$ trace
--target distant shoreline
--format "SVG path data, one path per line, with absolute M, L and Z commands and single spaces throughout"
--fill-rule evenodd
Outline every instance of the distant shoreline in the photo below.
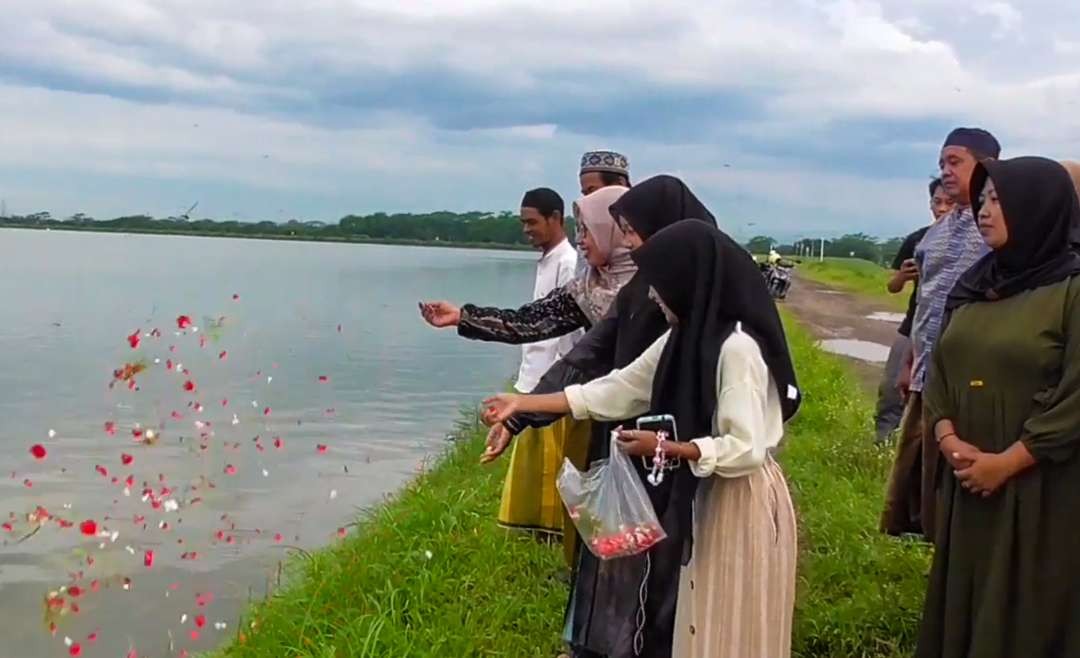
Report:
M 65 225 L 50 225 L 46 226 L 8 223 L 0 223 L 0 229 L 22 229 L 27 230 L 81 232 L 124 234 L 167 235 L 239 239 L 356 244 L 370 244 L 396 246 L 412 246 L 515 251 L 533 251 L 532 246 L 516 243 L 456 242 L 381 238 L 319 236 L 285 235 L 262 233 L 180 231 L 164 229 L 118 228 L 91 226 Z

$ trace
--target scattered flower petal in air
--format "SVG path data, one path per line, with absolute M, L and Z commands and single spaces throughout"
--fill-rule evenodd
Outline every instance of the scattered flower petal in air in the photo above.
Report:
M 121 460 L 122 464 L 126 466 L 129 465 L 133 462 L 134 458 L 131 454 L 123 453 L 121 455 Z
M 113 421 L 106 421 L 104 424 L 104 430 L 106 434 L 111 436 L 115 436 L 116 432 L 116 423 Z
M 195 624 L 197 628 L 204 628 L 206 624 L 206 618 L 204 614 L 200 614 L 195 617 Z
M 146 550 L 144 554 L 144 565 L 146 568 L 150 568 L 153 566 L 154 560 L 155 555 L 153 550 Z
M 271 409 L 270 407 L 266 407 L 263 412 L 263 415 L 266 416 L 270 416 L 271 414 Z
M 280 533 L 275 533 L 274 538 L 273 538 L 275 543 L 281 543 L 283 540 L 283 535 Z
M 239 301 L 240 297 L 239 294 L 233 294 L 232 298 L 234 302 L 235 301 Z
M 231 476 L 236 474 L 237 470 L 235 466 L 231 464 L 225 465 L 224 474 Z
M 177 325 L 180 330 L 184 330 L 189 328 L 192 324 L 190 317 L 186 315 L 180 315 L 177 319 Z
M 136 330 L 136 331 L 127 337 L 127 341 L 132 349 L 137 349 L 139 345 L 141 340 L 140 335 L 140 330 Z
M 234 413 L 232 419 L 232 424 L 234 425 L 238 425 L 240 421 L 239 420 L 238 415 Z
M 183 386 L 183 390 L 189 392 L 193 392 L 197 389 L 195 383 L 191 380 L 186 380 Z
M 326 383 L 329 381 L 329 377 L 325 375 L 321 375 L 317 378 L 320 383 Z
M 33 485 L 32 481 L 28 478 L 23 480 L 24 487 L 28 488 L 32 488 L 34 486 Z
M 43 460 L 46 458 L 47 454 L 45 447 L 40 444 L 36 444 L 30 447 L 30 454 L 37 460 Z
M 98 529 L 98 527 L 95 521 L 91 520 L 84 520 L 80 525 L 80 530 L 83 535 L 88 536 L 96 536 Z
M 347 535 L 347 531 L 345 527 L 339 527 L 337 532 L 338 536 L 343 538 Z
M 273 443 L 274 447 L 279 450 L 283 449 L 284 444 L 283 440 L 279 437 L 275 437 Z
M 221 351 L 219 355 L 219 359 L 222 360 L 226 360 L 227 358 L 227 351 Z
M 326 453 L 328 448 L 326 445 L 322 444 L 317 444 L 316 449 L 317 447 L 317 452 L 321 454 L 325 454 Z
M 97 632 L 93 632 L 88 635 L 87 640 L 88 643 L 92 644 L 96 642 L 98 638 L 98 634 Z
M 335 500 L 338 494 L 337 490 L 335 489 L 334 489 L 330 491 L 329 495 L 329 499 L 331 500 Z
M 262 473 L 263 477 L 269 477 L 269 471 L 266 469 L 262 469 Z
M 108 477 L 108 471 L 104 466 L 98 465 L 94 467 L 96 472 L 103 477 Z
M 82 649 L 80 644 L 75 643 L 70 646 L 69 650 L 69 654 L 74 657 L 78 657 L 82 655 Z
M 51 438 L 55 438 L 56 434 L 55 430 L 49 428 L 48 433 L 48 437 Z

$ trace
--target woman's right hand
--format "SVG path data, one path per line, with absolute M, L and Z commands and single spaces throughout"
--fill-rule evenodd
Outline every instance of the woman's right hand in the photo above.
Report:
M 505 422 L 520 410 L 521 395 L 508 393 L 499 394 L 487 399 L 483 402 L 485 408 L 482 414 L 481 418 L 485 425 L 491 427 Z
M 954 469 L 958 471 L 969 468 L 974 462 L 981 451 L 973 445 L 962 440 L 954 434 L 950 434 L 942 439 L 939 443 L 939 448 L 942 454 Z
M 481 457 L 480 462 L 482 464 L 490 463 L 503 454 L 510 443 L 512 436 L 503 424 L 495 424 L 490 430 L 486 442 L 485 450 Z
M 456 306 L 446 301 L 438 301 L 434 302 L 421 302 L 419 306 L 421 314 L 425 321 L 432 326 L 438 328 L 443 328 L 456 326 L 460 323 L 461 313 L 460 309 Z

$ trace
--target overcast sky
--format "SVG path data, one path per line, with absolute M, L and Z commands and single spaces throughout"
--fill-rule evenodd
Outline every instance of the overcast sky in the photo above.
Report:
M 577 194 L 576 167 L 582 150 L 606 146 L 628 154 L 635 179 L 666 171 L 687 179 L 732 234 L 765 233 L 785 237 L 863 230 L 880 236 L 901 234 L 927 220 L 925 184 L 935 170 L 939 143 L 953 125 L 979 125 L 996 132 L 1008 155 L 1035 154 L 1080 158 L 1080 3 L 1040 0 L 965 3 L 936 1 L 654 0 L 393 0 L 7 0 L 0 26 L 0 192 L 11 213 L 50 210 L 59 217 L 82 211 L 98 217 L 144 212 L 165 217 L 200 201 L 199 214 L 219 218 L 336 220 L 346 212 L 512 209 L 528 187 L 553 186 L 571 200 Z

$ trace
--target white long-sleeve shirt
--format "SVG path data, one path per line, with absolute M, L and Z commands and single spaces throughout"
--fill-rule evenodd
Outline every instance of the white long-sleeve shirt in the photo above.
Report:
M 522 345 L 522 358 L 518 376 L 515 385 L 516 390 L 523 393 L 531 391 L 551 366 L 570 351 L 583 334 L 580 329 L 563 336 L 533 343 Z M 574 279 L 579 254 L 567 238 L 540 257 L 538 262 L 533 297 L 534 301 L 545 297 L 552 291 L 569 283 Z
M 740 477 L 754 472 L 765 463 L 769 450 L 777 446 L 783 435 L 783 417 L 779 398 L 757 342 L 738 327 L 721 346 L 717 371 L 717 406 L 713 422 L 713 436 L 691 438 L 702 454 L 699 460 L 689 462 L 692 473 L 703 478 L 714 475 L 730 478 Z M 659 360 L 669 336 L 670 332 L 663 335 L 630 365 L 586 384 L 570 386 L 565 391 L 573 416 L 578 419 L 590 418 L 609 421 L 638 416 L 649 411 L 653 380 Z

